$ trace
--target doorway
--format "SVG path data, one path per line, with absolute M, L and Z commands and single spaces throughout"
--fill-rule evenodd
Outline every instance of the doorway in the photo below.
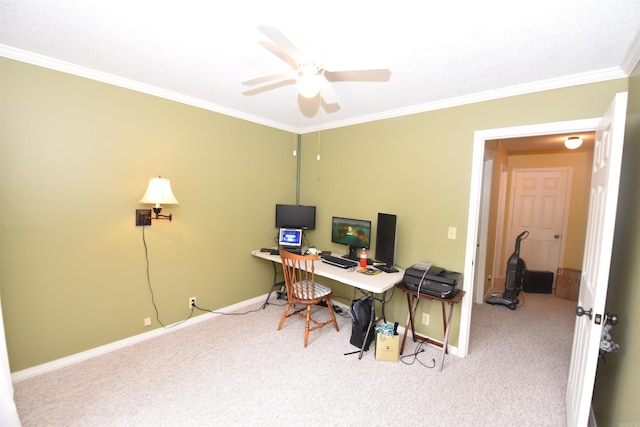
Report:
M 580 150 L 568 150 L 562 145 L 568 134 L 541 135 L 533 137 L 513 138 L 506 142 L 487 141 L 486 153 L 495 152 L 495 147 L 499 145 L 501 154 L 496 159 L 502 169 L 499 174 L 493 176 L 492 188 L 498 193 L 490 198 L 483 196 L 482 205 L 490 204 L 493 215 L 486 232 L 489 236 L 486 253 L 490 255 L 483 260 L 479 258 L 477 262 L 486 266 L 487 276 L 475 278 L 486 295 L 503 290 L 507 259 L 512 253 L 516 236 L 526 229 L 530 234 L 522 243 L 521 257 L 525 260 L 529 270 L 548 271 L 555 275 L 559 267 L 580 270 L 582 261 L 588 208 L 590 175 L 592 165 L 594 132 L 579 132 L 585 141 Z M 484 303 L 478 299 L 476 303 Z
M 485 286 L 487 277 L 476 277 L 476 264 L 486 265 L 488 250 L 478 251 L 478 237 L 481 233 L 480 215 L 483 199 L 488 200 L 492 197 L 498 197 L 497 192 L 482 192 L 485 159 L 493 158 L 495 172 L 493 176 L 498 176 L 497 182 L 500 182 L 500 174 L 505 171 L 495 164 L 496 155 L 487 151 L 486 146 L 488 142 L 513 145 L 512 149 L 523 155 L 528 152 L 532 153 L 540 150 L 527 146 L 525 138 L 530 138 L 555 135 L 562 135 L 580 133 L 592 133 L 600 122 L 600 118 L 541 124 L 508 128 L 494 129 L 475 132 L 472 159 L 470 204 L 469 205 L 468 230 L 465 258 L 470 261 L 465 264 L 464 272 L 465 282 L 470 283 L 470 288 L 466 291 L 472 295 L 477 295 L 476 286 Z M 464 357 L 468 354 L 471 313 L 475 298 L 467 298 L 462 301 L 461 312 L 459 344 L 457 351 L 458 355 Z M 477 254 L 484 255 L 484 259 L 476 258 Z

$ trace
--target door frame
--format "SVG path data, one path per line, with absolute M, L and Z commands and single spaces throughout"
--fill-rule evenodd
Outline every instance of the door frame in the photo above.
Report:
M 489 140 L 513 138 L 554 134 L 595 131 L 602 117 L 586 119 L 537 124 L 513 127 L 482 130 L 475 131 L 472 156 L 469 205 L 467 229 L 467 237 L 465 254 L 464 280 L 466 293 L 473 297 L 475 282 L 475 268 L 476 258 L 478 239 L 478 233 L 480 225 L 480 213 L 483 178 L 483 167 L 485 156 L 485 142 Z M 460 328 L 457 353 L 461 357 L 468 356 L 472 308 L 475 298 L 463 298 L 461 305 Z
M 488 243 L 489 213 L 491 194 L 491 178 L 493 171 L 493 164 L 494 160 L 490 158 L 485 158 L 483 165 L 482 192 L 480 202 L 480 217 L 479 219 L 480 225 L 478 229 L 478 242 L 476 245 L 477 250 L 476 255 L 475 283 L 474 285 L 475 289 L 474 298 L 475 302 L 481 304 L 484 299 L 484 281 L 487 273 L 486 268 L 487 249 Z
M 501 164 L 501 168 L 499 180 L 499 189 L 497 211 L 497 216 L 494 248 L 494 254 L 492 270 L 492 288 L 495 288 L 496 284 L 496 280 L 505 280 L 506 269 L 502 261 L 504 234 L 506 219 L 507 206 L 508 178 L 509 172 L 507 167 Z

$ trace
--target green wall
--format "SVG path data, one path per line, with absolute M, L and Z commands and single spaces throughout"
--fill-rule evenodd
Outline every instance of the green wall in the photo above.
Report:
M 174 214 L 173 222 L 157 221 L 145 230 L 150 260 L 151 279 L 162 322 L 168 324 L 188 317 L 187 298 L 196 295 L 200 306 L 216 309 L 267 293 L 272 267 L 248 255 L 251 249 L 274 243 L 273 213 L 275 202 L 295 203 L 296 159 L 290 154 L 295 136 L 289 133 L 112 86 L 10 60 L 1 59 L 0 196 L 4 202 L 0 211 L 0 288 L 11 368 L 14 372 L 147 331 L 142 318 L 154 316 L 146 279 L 142 227 L 134 227 L 134 214 L 149 178 L 160 175 L 170 179 L 180 205 L 165 209 Z M 396 213 L 399 218 L 398 264 L 404 267 L 425 259 L 453 270 L 464 271 L 466 238 L 473 134 L 477 130 L 598 117 L 604 113 L 614 94 L 627 89 L 626 78 L 439 110 L 303 135 L 301 158 L 301 203 L 318 205 L 317 229 L 307 233 L 311 243 L 322 249 L 344 250 L 330 243 L 329 225 L 332 214 L 375 219 L 377 212 Z M 403 322 L 406 317 L 405 299 L 396 294 L 388 306 L 387 319 Z M 459 317 L 458 307 L 450 343 L 457 346 Z M 441 338 L 441 326 L 434 322 L 425 333 Z M 335 284 L 337 295 L 350 299 L 352 290 Z M 458 227 L 457 240 L 447 240 L 447 227 Z M 335 190 L 336 183 L 351 186 L 346 190 Z M 321 161 L 315 160 L 320 137 Z
M 162 322 L 167 326 L 189 316 L 188 297 L 196 295 L 199 305 L 214 310 L 264 293 L 272 267 L 251 258 L 250 249 L 272 241 L 274 201 L 294 202 L 296 163 L 290 157 L 292 134 L 82 78 L 8 60 L 2 60 L 0 181 L 1 209 L 0 287 L 11 369 L 17 371 L 150 330 L 142 326 L 144 317 L 153 317 L 152 327 L 158 327 L 147 281 L 142 227 L 135 227 L 135 209 L 147 207 L 139 203 L 150 178 L 159 175 L 169 178 L 180 205 L 164 207 L 174 215 L 173 221 L 156 221 L 144 230 L 149 254 L 151 283 Z

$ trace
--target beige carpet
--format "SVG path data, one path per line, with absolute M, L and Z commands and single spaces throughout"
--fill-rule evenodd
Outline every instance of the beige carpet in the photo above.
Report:
M 308 348 L 303 347 L 303 318 L 290 318 L 280 332 L 275 331 L 283 308 L 277 299 L 264 310 L 241 316 L 220 316 L 157 338 L 15 384 L 15 400 L 24 426 L 164 426 L 305 425 L 318 426 L 363 424 L 379 426 L 565 426 L 565 393 L 573 331 L 575 303 L 542 294 L 523 294 L 526 303 L 514 312 L 502 306 L 475 305 L 473 309 L 470 350 L 468 358 L 447 355 L 442 373 L 431 367 L 440 350 L 429 346 L 416 360 L 412 356 L 399 363 L 375 361 L 372 349 L 360 360 L 354 355 L 343 355 L 357 349 L 349 344 L 352 322 L 346 317 L 338 317 L 340 333 L 329 327 L 311 333 Z M 404 354 L 410 353 L 415 344 L 411 341 Z

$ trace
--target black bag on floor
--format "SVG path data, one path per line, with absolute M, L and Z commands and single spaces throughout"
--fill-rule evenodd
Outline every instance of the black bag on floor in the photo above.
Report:
M 375 334 L 375 324 L 372 324 L 367 337 L 367 329 L 371 321 L 372 303 L 370 298 L 355 300 L 347 311 L 352 320 L 352 331 L 350 341 L 351 344 L 361 349 L 368 350 L 370 345 L 374 338 Z

